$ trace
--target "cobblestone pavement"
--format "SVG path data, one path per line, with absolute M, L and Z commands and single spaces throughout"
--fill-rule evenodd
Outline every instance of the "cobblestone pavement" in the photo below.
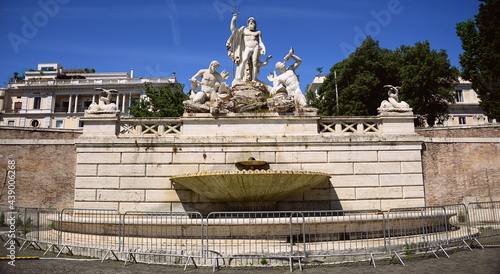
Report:
M 398 261 L 376 260 L 376 269 L 367 262 L 363 262 L 347 264 L 322 266 L 304 266 L 303 272 L 298 269 L 293 270 L 297 273 L 396 273 L 445 273 L 462 274 L 477 273 L 486 274 L 491 273 L 500 274 L 500 245 L 493 246 L 485 246 L 485 249 L 476 248 L 471 251 L 467 249 L 458 249 L 454 251 L 449 251 L 450 258 L 442 256 L 438 259 L 431 254 L 416 256 L 410 259 L 404 259 L 406 266 L 401 265 Z M 196 268 L 190 264 L 186 272 L 184 272 L 182 267 L 174 266 L 138 264 L 127 264 L 125 267 L 123 262 L 109 260 L 102 263 L 98 260 L 87 260 L 81 257 L 71 256 L 62 256 L 65 258 L 55 258 L 54 252 L 42 257 L 43 251 L 29 249 L 25 251 L 16 251 L 17 257 L 28 256 L 40 256 L 40 259 L 17 259 L 14 267 L 8 264 L 9 260 L 0 260 L 0 273 L 62 273 L 67 274 L 76 273 L 80 274 L 87 273 L 101 273 L 106 274 L 129 273 L 212 273 L 212 267 L 202 267 Z M 222 274 L 227 273 L 231 274 L 238 273 L 290 273 L 289 267 L 239 267 L 237 268 L 222 268 L 217 272 Z M 6 251 L 2 244 L 0 255 L 5 257 Z

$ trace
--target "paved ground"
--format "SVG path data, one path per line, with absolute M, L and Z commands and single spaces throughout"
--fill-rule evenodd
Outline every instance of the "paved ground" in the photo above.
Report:
M 485 246 L 485 249 L 476 248 L 472 251 L 461 249 L 450 252 L 450 259 L 442 256 L 438 260 L 432 255 L 418 256 L 411 259 L 405 259 L 406 267 L 396 262 L 391 263 L 387 260 L 377 260 L 377 268 L 370 266 L 368 262 L 327 266 L 305 266 L 302 273 L 385 273 L 438 273 L 442 274 L 446 273 L 461 274 L 478 273 L 485 274 L 489 273 L 500 274 L 500 245 Z M 16 256 L 40 256 L 40 259 L 24 260 L 15 260 L 15 266 L 10 266 L 7 260 L 0 260 L 0 273 L 62 273 L 66 274 L 103 273 L 115 274 L 119 273 L 187 273 L 211 273 L 212 269 L 208 267 L 195 268 L 191 266 L 184 272 L 182 267 L 139 264 L 129 264 L 124 266 L 123 262 L 111 261 L 106 261 L 102 263 L 98 260 L 87 261 L 83 258 L 64 256 L 66 258 L 55 258 L 54 252 L 42 257 L 43 252 L 31 248 L 26 251 L 17 251 Z M 231 274 L 238 273 L 289 273 L 289 268 L 285 267 L 273 268 L 251 267 L 247 268 L 221 268 L 218 273 L 227 273 Z M 5 256 L 6 249 L 2 246 L 0 250 L 0 255 Z M 297 268 L 294 273 L 301 273 Z

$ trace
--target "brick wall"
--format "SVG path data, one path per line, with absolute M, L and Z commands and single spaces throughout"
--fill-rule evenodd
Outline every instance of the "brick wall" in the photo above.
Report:
M 426 205 L 436 205 L 478 201 L 500 201 L 500 126 L 490 126 L 488 127 L 452 128 L 418 130 L 417 133 L 427 137 L 422 154 L 422 160 L 424 175 Z
M 474 137 L 481 138 L 500 138 L 500 126 L 496 125 L 491 125 L 489 126 L 482 126 L 460 127 L 452 127 L 438 128 L 440 127 L 424 129 L 416 130 L 417 133 L 423 136 L 428 137 L 438 138 L 451 137 L 470 138 Z
M 31 128 L 9 127 L 4 127 L 0 126 L 0 139 L 31 139 L 35 140 L 39 139 L 62 140 L 73 140 L 81 135 L 81 130 L 61 130 L 41 128 Z
M 76 163 L 76 150 L 74 144 L 74 139 L 82 134 L 76 131 L 64 131 L 41 129 L 16 129 L 5 127 L 0 127 L 0 173 L 2 178 L 0 182 L 0 204 L 6 204 L 8 194 L 7 173 L 9 160 L 15 160 L 15 204 L 19 206 L 56 207 L 56 208 L 73 207 L 74 195 L 74 186 Z

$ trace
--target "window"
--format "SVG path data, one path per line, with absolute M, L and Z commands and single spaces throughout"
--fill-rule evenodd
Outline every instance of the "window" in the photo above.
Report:
M 13 120 L 9 120 L 8 122 L 8 126 L 15 126 L 15 121 Z
M 32 120 L 31 122 L 31 126 L 34 127 L 38 127 L 40 124 L 41 123 L 37 120 Z
M 59 128 L 64 128 L 64 120 L 56 120 L 56 126 L 54 127 Z
M 22 102 L 15 102 L 14 105 L 14 109 L 22 109 Z
M 455 98 L 457 103 L 460 102 L 464 102 L 463 95 L 463 91 L 461 90 L 456 90 L 455 93 Z
M 41 97 L 36 97 L 35 96 L 34 101 L 33 109 L 40 109 L 41 107 Z
M 84 122 L 83 122 L 79 120 L 79 127 L 82 128 L 84 127 Z
M 460 125 L 465 125 L 466 123 L 466 117 L 464 116 L 460 116 L 459 118 L 458 116 L 458 121 Z

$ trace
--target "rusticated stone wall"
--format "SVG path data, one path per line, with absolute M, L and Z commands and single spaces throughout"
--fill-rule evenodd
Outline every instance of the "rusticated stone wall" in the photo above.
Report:
M 181 131 L 164 134 L 162 129 L 173 126 L 156 119 L 119 121 L 119 135 L 115 134 L 116 118 L 103 116 L 89 117 L 85 120 L 84 134 L 76 140 L 77 162 L 75 189 L 75 206 L 81 208 L 97 208 L 116 209 L 122 212 L 139 210 L 162 211 L 198 211 L 204 214 L 214 211 L 236 210 L 234 203 L 211 200 L 179 185 L 171 184 L 170 177 L 187 173 L 236 170 L 235 163 L 250 158 L 267 161 L 272 170 L 316 171 L 331 174 L 331 180 L 297 195 L 288 197 L 274 204 L 258 203 L 252 210 L 327 210 L 342 209 L 346 210 L 379 209 L 386 210 L 396 207 L 425 206 L 421 157 L 422 137 L 414 132 L 412 115 L 403 115 L 383 117 L 378 131 L 354 119 L 336 125 L 347 127 L 346 132 L 320 131 L 318 124 L 327 124 L 334 128 L 335 121 L 304 115 L 282 115 L 267 113 L 263 114 L 239 114 L 232 116 L 210 117 L 206 115 L 189 115 L 177 120 L 182 123 Z M 365 130 L 357 130 L 365 126 Z

